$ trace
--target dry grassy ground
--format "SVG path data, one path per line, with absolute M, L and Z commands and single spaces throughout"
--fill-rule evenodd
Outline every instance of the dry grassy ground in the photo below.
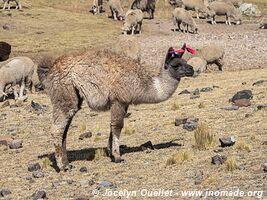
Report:
M 226 62 L 225 71 L 220 73 L 215 71 L 201 74 L 200 77 L 183 79 L 173 97 L 163 104 L 131 106 L 129 110 L 131 114 L 126 120 L 120 143 L 126 146 L 123 156 L 127 162 L 119 164 L 112 163 L 108 157 L 103 156 L 103 150 L 106 146 L 109 132 L 109 112 L 97 113 L 89 110 L 86 104 L 75 117 L 69 131 L 68 138 L 69 159 L 75 168 L 70 172 L 57 173 L 45 155 L 53 154 L 53 141 L 50 135 L 50 125 L 52 108 L 48 97 L 42 93 L 29 94 L 29 98 L 22 106 L 15 108 L 0 108 L 0 134 L 7 135 L 12 135 L 16 138 L 23 139 L 23 148 L 15 150 L 0 148 L 0 189 L 7 188 L 12 192 L 6 199 L 32 199 L 31 195 L 38 190 L 45 190 L 49 199 L 75 199 L 81 196 L 85 196 L 91 199 L 119 199 L 115 197 L 92 196 L 92 191 L 97 188 L 99 182 L 106 180 L 112 182 L 116 187 L 113 191 L 126 189 L 131 191 L 161 189 L 171 189 L 177 192 L 184 190 L 234 190 L 238 188 L 244 191 L 265 191 L 263 199 L 267 198 L 267 180 L 261 166 L 267 159 L 266 145 L 261 144 L 267 140 L 267 116 L 266 109 L 256 110 L 257 104 L 267 104 L 266 82 L 257 86 L 251 85 L 258 80 L 267 80 L 267 54 L 266 41 L 267 35 L 265 30 L 257 31 L 257 24 L 260 19 L 246 19 L 244 25 L 227 27 L 223 24 L 219 24 L 215 28 L 203 21 L 199 21 L 200 35 L 186 35 L 170 32 L 171 24 L 167 17 L 169 7 L 161 0 L 159 6 L 163 9 L 157 13 L 155 20 L 150 21 L 146 20 L 144 24 L 144 34 L 140 36 L 135 36 L 139 41 L 142 54 L 140 58 L 155 68 L 159 67 L 166 50 L 171 45 L 179 45 L 185 41 L 194 46 L 200 46 L 206 43 L 213 42 L 226 47 Z M 101 46 L 109 44 L 119 37 L 121 23 L 107 18 L 109 11 L 98 17 L 92 16 L 87 12 L 89 7 L 88 2 L 80 0 L 78 5 L 70 1 L 57 1 L 32 0 L 30 9 L 26 9 L 22 12 L 13 10 L 0 13 L 0 26 L 8 22 L 11 26 L 10 31 L 0 31 L 0 39 L 9 42 L 13 45 L 13 55 L 28 55 L 35 59 L 48 52 L 57 55 L 70 51 L 86 48 L 101 44 Z M 211 132 L 215 134 L 215 144 L 207 150 L 198 150 L 194 148 L 194 132 L 189 132 L 180 127 L 174 126 L 175 117 L 198 117 L 201 123 L 209 126 Z M 235 165 L 231 163 L 216 166 L 211 164 L 211 157 L 216 154 L 214 150 L 220 149 L 218 138 L 234 134 L 238 142 L 234 147 L 225 148 L 221 154 L 233 159 L 238 168 L 230 172 L 228 168 Z M 243 89 L 251 89 L 254 95 L 251 106 L 232 111 L 227 111 L 220 108 L 231 105 L 228 101 L 236 92 Z M 191 91 L 197 88 L 210 87 L 217 86 L 211 92 L 201 93 L 199 99 L 190 99 L 190 95 L 177 95 L 184 89 Z M 36 180 L 27 169 L 29 162 L 40 162 L 45 176 Z M 30 107 L 31 100 L 48 106 L 46 111 L 38 116 Z M 150 151 L 141 151 L 137 147 L 150 140 L 157 149 Z M 84 140 L 79 140 L 79 135 L 90 130 L 94 136 Z M 182 163 L 170 165 L 168 161 L 174 154 Z M 143 197 L 137 196 L 130 199 L 171 199 L 166 197 Z M 82 173 L 78 170 L 82 167 L 87 167 L 88 173 Z M 199 184 L 194 184 L 199 178 L 202 171 L 203 176 Z M 179 194 L 172 199 L 186 199 Z M 256 199 L 250 196 L 241 199 Z M 220 199 L 217 197 L 211 197 L 207 199 Z M 245 69 L 240 72 L 236 69 Z M 161 20 L 165 15 L 167 19 Z M 7 15 L 12 12 L 12 16 Z

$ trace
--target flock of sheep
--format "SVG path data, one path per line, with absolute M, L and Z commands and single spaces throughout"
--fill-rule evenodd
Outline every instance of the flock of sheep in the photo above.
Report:
M 198 19 L 201 14 L 203 18 L 211 18 L 211 24 L 216 24 L 215 16 L 226 16 L 226 24 L 231 25 L 231 18 L 234 19 L 236 24 L 240 24 L 242 19 L 241 14 L 238 8 L 242 3 L 242 0 L 169 0 L 170 4 L 176 7 L 173 11 L 172 16 L 175 27 L 174 29 L 175 31 L 177 26 L 179 31 L 197 33 L 198 29 L 194 19 L 193 18 L 191 10 L 195 11 Z M 124 34 L 130 33 L 133 34 L 138 32 L 141 33 L 142 19 L 143 21 L 144 16 L 142 12 L 148 12 L 151 20 L 154 18 L 154 14 L 156 7 L 156 0 L 135 0 L 132 4 L 130 9 L 124 14 L 121 4 L 120 0 L 108 0 L 108 5 L 110 8 L 112 16 L 115 20 L 124 20 L 124 24 L 122 29 Z M 104 11 L 103 6 L 103 0 L 94 0 L 94 3 L 92 9 L 93 14 L 98 14 Z

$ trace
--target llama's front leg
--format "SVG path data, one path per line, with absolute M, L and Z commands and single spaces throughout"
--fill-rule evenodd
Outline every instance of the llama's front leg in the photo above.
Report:
M 117 163 L 124 161 L 121 157 L 120 153 L 119 144 L 119 140 L 122 128 L 123 128 L 124 122 L 124 118 L 126 114 L 127 110 L 127 106 L 124 105 L 118 102 L 114 102 L 111 107 L 111 116 L 110 131 L 110 135 L 108 144 L 108 148 L 109 154 L 112 160 L 113 161 Z
M 19 94 L 19 98 L 23 98 L 25 87 L 25 78 L 23 78 L 21 82 Z
M 114 11 L 112 11 L 114 20 L 118 20 L 117 17 L 117 13 Z

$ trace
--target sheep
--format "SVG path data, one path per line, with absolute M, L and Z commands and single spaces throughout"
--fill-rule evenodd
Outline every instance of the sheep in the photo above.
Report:
M 131 10 L 127 11 L 126 16 L 126 18 L 123 25 L 122 29 L 124 34 L 127 34 L 127 32 L 131 31 L 132 36 L 134 34 L 137 29 L 140 35 L 141 34 L 141 30 L 143 18 L 143 12 L 139 9 L 135 9 L 137 10 Z
M 8 59 L 11 52 L 11 45 L 5 42 L 0 42 L 0 62 L 4 61 Z
M 150 17 L 150 19 L 154 19 L 154 15 L 156 4 L 156 0 L 134 0 L 134 1 L 131 6 L 131 9 L 139 9 L 143 11 L 141 12 L 148 12 Z
M 17 6 L 16 4 L 16 9 L 17 9 L 21 10 L 22 8 L 22 6 L 20 0 L 3 0 L 4 3 L 3 10 L 5 10 L 7 5 L 8 5 L 8 10 L 10 10 L 10 1 L 12 1 L 16 2 Z
M 203 59 L 208 63 L 206 64 L 216 64 L 221 72 L 224 64 L 223 60 L 225 53 L 225 49 L 213 43 L 211 43 L 209 44 L 204 46 L 195 50 L 197 50 L 196 54 L 192 55 L 185 54 L 184 59 L 188 61 L 190 58 L 195 57 L 199 57 Z
M 98 14 L 102 12 L 104 12 L 103 5 L 103 0 L 94 0 L 93 3 L 92 10 L 91 10 L 94 15 Z
M 207 61 L 202 58 L 198 57 L 194 57 L 190 59 L 186 62 L 194 68 L 194 76 L 196 76 L 201 73 L 205 71 L 206 70 L 207 62 Z
M 204 14 L 204 17 L 206 17 L 208 13 L 208 9 L 203 0 L 182 0 L 182 7 L 186 9 L 187 10 L 192 10 L 196 11 L 197 15 L 197 19 L 199 19 L 199 14 L 200 12 Z
M 224 23 L 231 25 L 230 17 L 233 17 L 236 22 L 237 25 L 241 23 L 241 14 L 238 9 L 235 8 L 234 5 L 221 1 L 215 1 L 211 3 L 208 8 L 209 8 L 209 16 L 212 17 L 212 24 L 216 24 L 215 17 L 216 15 L 220 16 L 225 15 L 226 17 L 226 22 Z
M 13 88 L 15 100 L 19 98 L 23 98 L 25 86 L 25 83 L 28 87 L 31 83 L 31 79 L 34 69 L 34 63 L 30 58 L 26 57 L 15 57 L 0 63 L 0 78 L 1 76 L 0 83 L 0 99 L 3 99 L 4 95 L 6 95 L 4 91 L 5 91 L 5 87 L 11 84 Z M 20 86 L 19 97 L 15 85 L 20 84 Z
M 184 26 L 183 32 L 185 32 L 185 27 L 187 28 L 187 32 L 189 32 L 189 27 L 190 27 L 192 32 L 195 33 L 197 33 L 198 29 L 196 24 L 190 13 L 183 8 L 175 8 L 172 14 L 173 20 L 173 22 L 175 26 L 174 30 L 175 30 L 177 25 L 179 31 L 182 30 L 180 25 L 183 24 Z
M 120 21 L 124 19 L 125 15 L 124 17 L 124 12 L 122 8 L 120 0 L 109 0 L 108 2 L 112 15 L 112 16 L 114 19 L 115 20 L 120 20 Z
M 100 111 L 111 110 L 110 135 L 107 148 L 112 161 L 117 163 L 123 161 L 120 154 L 119 145 L 119 139 L 124 120 L 127 113 L 128 106 L 132 104 L 151 103 L 158 103 L 167 100 L 175 91 L 182 77 L 194 75 L 193 67 L 189 65 L 182 58 L 183 52 L 175 53 L 173 48 L 169 48 L 166 56 L 164 65 L 160 68 L 158 72 L 151 72 L 144 66 L 135 60 L 125 57 L 109 50 L 96 50 L 92 49 L 75 55 L 66 55 L 59 58 L 52 64 L 45 60 L 41 62 L 38 67 L 38 72 L 40 79 L 44 83 L 53 106 L 53 120 L 51 130 L 55 148 L 55 156 L 59 170 L 68 170 L 70 166 L 67 157 L 66 144 L 66 140 L 68 129 L 74 116 L 81 107 L 83 100 L 87 101 L 88 106 L 92 109 Z M 187 48 L 184 45 L 183 49 Z

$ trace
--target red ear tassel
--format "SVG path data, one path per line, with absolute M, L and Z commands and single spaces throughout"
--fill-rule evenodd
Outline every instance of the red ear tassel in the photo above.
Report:
M 186 51 L 182 49 L 172 49 L 172 51 L 171 49 L 169 53 L 181 53 Z M 192 54 L 196 54 L 197 51 L 194 49 L 190 47 L 186 46 L 185 49 Z
M 194 49 L 190 47 L 186 46 L 186 50 L 192 54 L 196 54 L 197 51 Z

